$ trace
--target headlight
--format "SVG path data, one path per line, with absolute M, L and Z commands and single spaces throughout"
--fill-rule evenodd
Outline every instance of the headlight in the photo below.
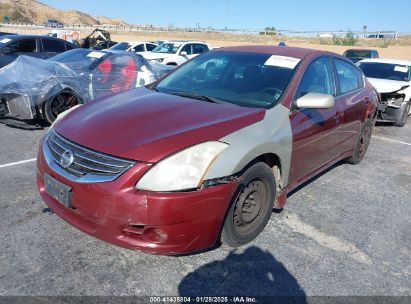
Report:
M 208 169 L 216 158 L 228 145 L 221 142 L 204 142 L 188 148 L 170 156 L 155 165 L 140 179 L 136 185 L 137 189 L 143 190 L 164 192 L 169 191 L 175 191 L 199 188 Z
M 157 59 L 155 60 L 161 63 L 164 61 L 164 58 L 158 58 L 160 59 Z

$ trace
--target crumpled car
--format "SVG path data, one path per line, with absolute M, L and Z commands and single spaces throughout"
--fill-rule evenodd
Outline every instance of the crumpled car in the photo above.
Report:
M 359 62 L 358 65 L 363 71 L 372 85 L 374 86 L 380 95 L 380 103 L 378 107 L 377 121 L 393 123 L 396 126 L 403 127 L 406 123 L 408 117 L 411 113 L 411 61 L 391 59 L 366 59 Z
M 9 114 L 22 119 L 32 119 L 37 117 L 51 124 L 60 113 L 78 104 L 82 104 L 102 96 L 150 84 L 169 72 L 173 67 L 165 66 L 158 63 L 151 63 L 138 54 L 122 51 L 98 51 L 87 49 L 76 49 L 58 55 L 48 60 L 43 60 L 26 56 L 20 56 L 16 61 L 0 70 L 0 115 Z

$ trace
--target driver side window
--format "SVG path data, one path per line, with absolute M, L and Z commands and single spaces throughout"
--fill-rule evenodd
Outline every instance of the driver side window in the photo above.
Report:
M 297 99 L 303 96 L 308 93 L 318 93 L 331 95 L 335 95 L 335 86 L 333 74 L 329 58 L 327 57 L 321 57 L 312 62 L 305 71 L 298 88 L 295 97 Z

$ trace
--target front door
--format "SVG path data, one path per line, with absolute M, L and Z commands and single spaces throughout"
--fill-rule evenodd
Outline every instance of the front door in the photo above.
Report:
M 339 126 L 339 110 L 336 103 L 333 108 L 327 109 L 314 109 L 298 108 L 294 105 L 290 116 L 290 121 L 292 130 L 293 140 L 291 167 L 289 182 L 290 186 L 299 184 L 314 172 L 334 159 L 337 155 L 338 145 L 337 130 Z M 294 101 L 308 93 L 318 93 L 335 95 L 336 90 L 333 70 L 329 57 L 319 57 L 312 62 L 307 68 L 302 78 L 295 95 Z

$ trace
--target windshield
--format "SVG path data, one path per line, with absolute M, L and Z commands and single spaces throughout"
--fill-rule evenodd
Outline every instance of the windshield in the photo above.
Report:
M 162 93 L 179 94 L 183 93 L 211 98 L 242 106 L 269 108 L 275 105 L 281 97 L 288 86 L 299 60 L 295 58 L 279 56 L 272 56 L 269 54 L 213 51 L 197 57 L 181 67 L 158 83 L 155 89 Z
M 110 50 L 114 50 L 123 51 L 128 50 L 130 48 L 130 44 L 126 42 L 120 42 L 122 43 L 118 43 L 110 48 Z
M 63 63 L 73 69 L 88 69 L 95 62 L 108 55 L 108 53 L 97 51 L 81 49 L 74 49 L 76 50 L 71 50 L 57 55 L 47 60 L 54 61 Z
M 410 67 L 405 65 L 399 65 L 386 63 L 370 62 L 359 62 L 359 66 L 363 71 L 366 77 L 373 78 L 392 80 L 399 81 L 410 81 Z
M 371 58 L 371 51 L 367 50 L 348 50 L 350 51 L 346 51 L 345 56 L 349 58 Z
M 162 53 L 175 54 L 178 50 L 181 45 L 181 43 L 162 43 L 162 44 L 153 49 L 152 53 L 153 52 L 156 53 Z

